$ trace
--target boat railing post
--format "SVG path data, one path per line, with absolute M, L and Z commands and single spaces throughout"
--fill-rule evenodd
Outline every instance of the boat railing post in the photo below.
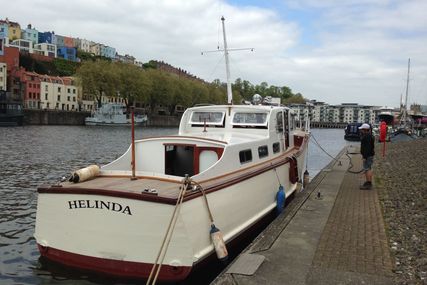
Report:
M 132 175 L 131 180 L 135 180 L 137 179 L 135 175 L 135 139 L 134 120 L 134 108 L 132 105 L 131 110 L 131 133 L 132 145 L 131 143 L 132 155 L 131 159 Z

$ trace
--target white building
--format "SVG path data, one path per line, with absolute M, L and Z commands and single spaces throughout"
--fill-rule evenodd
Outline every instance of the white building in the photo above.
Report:
M 70 77 L 56 77 L 44 75 L 40 75 L 41 81 L 41 89 L 40 100 L 42 109 L 50 109 L 70 111 L 79 111 L 78 96 L 78 87 L 73 84 L 73 79 Z
M 0 62 L 0 90 L 2 90 L 6 91 L 7 89 L 7 64 L 2 62 Z
M 310 118 L 311 121 L 313 105 L 311 103 L 307 102 L 306 104 L 293 104 L 289 105 L 289 108 L 293 110 L 296 115 L 295 118 L 295 120 L 300 121 L 306 121 Z
M 19 48 L 20 53 L 21 52 L 24 51 L 26 52 L 33 53 L 33 42 L 29 40 L 19 39 L 13 41 L 8 45 Z
M 92 42 L 90 44 L 90 52 L 97 56 L 100 56 L 101 54 L 101 44 L 96 43 Z
M 344 116 L 343 117 L 342 122 L 349 123 L 353 123 L 354 121 L 354 111 L 353 107 L 349 106 L 345 106 L 347 107 L 343 107 L 343 112 Z
M 77 44 L 76 46 L 79 50 L 90 53 L 91 51 L 91 41 L 84 39 L 78 39 L 80 38 L 76 39 Z
M 327 122 L 328 120 L 328 109 L 329 105 L 323 102 L 316 102 L 314 99 L 312 102 L 314 106 L 313 110 L 312 111 L 312 121 L 317 122 Z
M 306 103 L 306 105 L 302 104 L 293 104 L 289 106 L 297 114 L 296 119 L 301 118 L 301 121 L 304 113 L 305 118 L 310 118 L 311 121 L 316 122 L 345 123 L 369 123 L 373 124 L 378 123 L 378 107 L 373 106 L 359 105 L 355 103 L 344 103 L 340 105 L 330 105 L 326 103 L 313 100 Z
M 337 106 L 329 106 L 328 111 L 328 122 L 340 122 L 340 108 Z
M 83 99 L 81 102 L 81 111 L 89 111 L 91 112 L 96 109 L 96 102 L 93 100 L 87 100 Z
M 56 58 L 57 54 L 57 46 L 54 44 L 44 43 L 40 43 L 42 44 L 36 44 L 34 47 L 34 52 L 48 57 L 52 57 Z

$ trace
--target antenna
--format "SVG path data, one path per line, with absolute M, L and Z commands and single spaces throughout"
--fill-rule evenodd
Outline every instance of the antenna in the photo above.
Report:
M 217 50 L 207 51 L 202 51 L 201 53 L 202 55 L 207 53 L 218 52 L 224 52 L 225 58 L 226 67 L 227 87 L 227 92 L 228 104 L 233 104 L 232 97 L 232 93 L 230 77 L 229 58 L 229 53 L 230 51 L 234 51 L 247 50 L 254 51 L 254 48 L 247 48 L 229 49 L 227 45 L 226 37 L 225 24 L 225 19 L 223 15 L 221 18 L 223 31 L 224 49 L 219 49 L 219 45 Z

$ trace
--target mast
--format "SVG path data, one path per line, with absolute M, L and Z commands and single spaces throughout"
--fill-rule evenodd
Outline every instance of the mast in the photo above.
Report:
M 229 52 L 232 51 L 238 51 L 247 50 L 254 51 L 254 48 L 228 48 L 226 39 L 225 22 L 224 24 L 225 19 L 223 15 L 221 18 L 223 31 L 224 49 L 219 49 L 211 51 L 202 51 L 201 54 L 216 52 L 224 52 L 226 67 L 227 90 L 227 98 L 228 104 L 233 104 L 232 92 L 230 76 L 229 57 Z
M 228 104 L 233 104 L 232 97 L 232 91 L 230 77 L 229 58 L 229 53 L 227 45 L 226 37 L 225 24 L 224 22 L 225 20 L 224 16 L 221 17 L 223 32 L 224 46 L 224 50 L 226 67 L 226 71 L 227 87 L 227 92 Z
M 403 107 L 403 111 L 401 119 L 401 123 L 404 123 L 405 125 L 407 118 L 407 103 L 408 99 L 409 83 L 410 65 L 410 57 L 408 60 L 408 64 L 407 81 L 405 99 L 405 103 Z

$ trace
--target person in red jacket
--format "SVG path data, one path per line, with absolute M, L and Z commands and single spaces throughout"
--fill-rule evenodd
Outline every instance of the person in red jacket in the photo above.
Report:
M 362 190 L 368 190 L 372 189 L 372 168 L 373 160 L 375 153 L 374 148 L 374 144 L 375 140 L 371 132 L 371 128 L 369 124 L 364 123 L 359 128 L 361 132 L 361 147 L 360 151 L 362 155 L 363 159 L 363 169 L 365 173 L 366 182 L 359 188 Z

